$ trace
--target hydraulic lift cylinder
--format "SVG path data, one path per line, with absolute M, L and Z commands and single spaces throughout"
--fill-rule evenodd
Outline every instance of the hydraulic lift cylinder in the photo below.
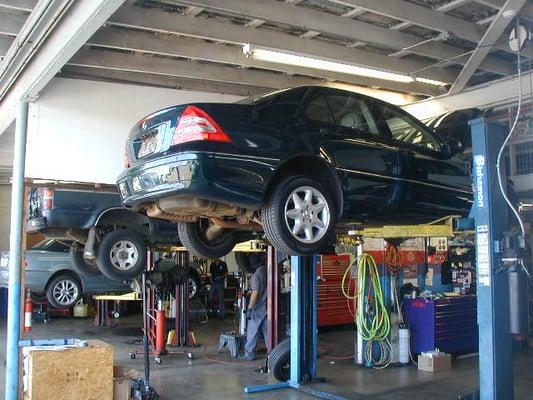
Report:
M 512 265 L 508 270 L 509 287 L 510 333 L 514 335 L 527 336 L 528 334 L 528 303 L 527 299 L 528 285 L 528 276 L 520 265 Z
M 155 353 L 158 355 L 162 355 L 166 354 L 166 322 L 165 311 L 161 305 L 157 311 L 156 309 L 155 338 Z

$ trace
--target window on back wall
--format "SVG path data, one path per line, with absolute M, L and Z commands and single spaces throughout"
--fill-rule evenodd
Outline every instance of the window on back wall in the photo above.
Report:
M 516 164 L 516 175 L 522 175 L 533 174 L 533 142 L 528 143 L 523 143 L 516 147 L 516 156 L 515 160 Z

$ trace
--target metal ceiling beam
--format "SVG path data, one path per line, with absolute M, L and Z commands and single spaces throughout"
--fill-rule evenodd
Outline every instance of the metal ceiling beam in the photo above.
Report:
M 440 12 L 447 12 L 459 7 L 467 3 L 469 3 L 473 0 L 452 0 L 452 1 L 436 8 L 435 10 L 439 11 Z M 390 29 L 397 30 L 401 30 L 413 25 L 411 22 L 405 21 L 391 27 Z
M 201 7 L 191 6 L 187 8 L 185 12 L 186 15 L 196 16 L 200 14 L 200 13 L 204 11 L 204 8 Z
M 17 71 L 16 78 L 2 87 L 4 94 L 0 107 L 0 133 L 4 132 L 5 128 L 10 125 L 16 115 L 13 111 L 21 98 L 36 98 L 40 92 L 72 56 L 117 9 L 122 4 L 124 0 L 78 0 L 69 5 L 67 17 L 54 20 L 54 30 L 49 30 L 39 45 L 31 54 L 31 58 Z M 35 32 L 36 36 L 41 32 Z M 21 51 L 26 49 L 21 47 Z
M 430 8 L 419 5 L 403 0 L 328 0 L 338 4 L 355 7 L 360 7 L 368 11 L 407 22 L 433 30 L 444 32 L 448 32 L 455 36 L 478 44 L 483 35 L 477 24 L 444 13 L 447 7 L 452 6 L 454 2 L 443 5 L 444 11 Z M 496 45 L 495 49 L 511 52 L 508 46 L 504 46 Z M 525 50 L 523 54 L 529 57 L 533 57 L 533 50 Z
M 345 6 L 359 7 L 371 12 L 412 23 L 432 30 L 443 31 L 447 31 L 465 39 L 475 42 L 481 38 L 481 34 L 476 25 L 433 9 L 402 0 L 328 0 Z
M 14 39 L 15 38 L 9 37 L 0 37 L 0 61 L 1 63 L 1 58 L 6 54 Z
M 68 63 L 68 65 L 133 72 L 145 73 L 177 77 L 235 84 L 246 84 L 277 89 L 300 85 L 321 83 L 320 81 L 309 78 L 290 77 L 280 74 L 264 71 L 248 70 L 211 64 L 183 61 L 167 58 L 149 56 L 144 54 L 130 54 L 83 48 Z
M 169 35 L 155 35 L 150 32 L 129 31 L 110 28 L 103 28 L 90 39 L 87 44 L 103 47 L 148 53 L 155 53 L 168 56 L 196 59 L 218 63 L 231 64 L 248 68 L 258 68 L 281 72 L 291 75 L 300 74 L 328 80 L 335 80 L 358 85 L 364 85 L 393 90 L 422 94 L 431 96 L 441 94 L 443 89 L 432 85 L 416 83 L 402 83 L 338 73 L 316 69 L 292 66 L 283 64 L 263 62 L 244 55 L 241 47 L 208 43 L 195 39 L 182 39 Z
M 38 0 L 0 0 L 0 8 L 9 9 L 20 11 L 31 12 L 37 3 Z
M 160 32 L 164 32 L 243 45 L 247 41 L 256 45 L 287 52 L 292 52 L 320 58 L 331 59 L 341 62 L 358 65 L 395 72 L 410 74 L 412 72 L 429 66 L 429 64 L 416 61 L 400 60 L 393 59 L 384 55 L 311 39 L 305 39 L 273 30 L 247 28 L 215 20 L 209 20 L 209 24 L 205 24 L 205 19 L 185 17 L 175 13 L 170 13 L 157 9 L 141 9 L 137 7 L 121 8 L 108 22 L 109 25 L 123 26 Z M 456 74 L 436 68 L 432 68 L 422 72 L 419 76 L 444 82 L 455 81 Z M 467 57 L 463 56 L 466 63 Z
M 18 14 L 10 13 L 2 13 L 0 10 L 0 34 L 11 36 L 16 36 L 20 31 L 26 20 L 28 16 Z
M 164 88 L 169 88 L 181 90 L 190 90 L 234 95 L 246 97 L 259 95 L 271 91 L 271 88 L 242 85 L 238 85 L 233 83 L 229 84 L 221 82 L 216 82 L 182 78 L 170 76 L 112 70 L 87 67 L 67 66 L 61 70 L 60 77 L 112 82 Z
M 294 8 L 295 6 L 277 2 L 270 3 L 266 8 L 263 2 L 256 0 L 176 0 L 175 3 L 201 6 L 229 14 L 261 19 L 294 26 L 352 40 L 374 43 L 388 48 L 399 49 L 415 46 L 411 52 L 439 60 L 449 59 L 457 56 L 464 52 L 463 50 L 443 43 L 434 42 L 418 45 L 423 40 L 419 37 L 401 32 L 397 32 L 372 24 L 349 19 L 302 7 Z M 496 73 L 506 75 L 513 69 L 511 64 L 496 57 L 488 57 L 483 64 L 482 69 Z M 134 7 L 130 7 L 127 12 L 125 7 L 119 11 L 122 17 Z M 390 8 L 390 0 L 375 0 L 382 2 Z M 214 21 L 210 20 L 208 26 L 204 25 L 207 32 Z
M 505 0 L 472 0 L 476 3 L 477 3 L 490 7 L 497 9 L 501 8 L 505 4 Z
M 514 10 L 519 11 L 526 2 L 528 0 L 507 0 L 497 16 L 486 31 L 479 43 L 477 47 L 471 55 L 468 61 L 463 68 L 456 81 L 452 86 L 448 94 L 455 94 L 461 92 L 466 86 L 472 76 L 483 60 L 489 53 L 493 47 L 492 46 L 501 36 L 510 22 L 514 21 L 514 18 L 505 18 L 504 13 L 509 10 Z

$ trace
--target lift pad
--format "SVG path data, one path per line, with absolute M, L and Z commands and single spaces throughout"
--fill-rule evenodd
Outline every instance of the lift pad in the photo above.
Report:
M 126 294 L 116 295 L 112 294 L 96 295 L 93 296 L 93 299 L 98 300 L 103 300 L 124 301 L 134 301 L 141 300 L 141 296 L 136 292 L 131 292 Z
M 349 237 L 358 236 L 362 237 L 385 238 L 405 238 L 428 237 L 453 237 L 459 234 L 465 235 L 469 233 L 473 234 L 473 231 L 458 230 L 456 227 L 458 226 L 457 221 L 462 218 L 459 216 L 449 216 L 431 222 L 426 224 L 406 225 L 388 225 L 380 227 L 372 227 L 350 230 L 348 233 Z M 339 239 L 344 240 L 342 236 Z

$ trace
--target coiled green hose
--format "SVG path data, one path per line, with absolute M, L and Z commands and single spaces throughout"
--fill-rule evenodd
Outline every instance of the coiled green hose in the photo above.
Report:
M 368 254 L 364 254 L 359 257 L 358 264 L 358 282 L 359 286 L 356 322 L 357 329 L 364 341 L 382 341 L 387 340 L 391 330 L 390 319 L 385 303 L 377 266 L 373 257 Z M 367 275 L 373 288 L 375 300 L 374 315 L 371 319 L 366 315 L 365 308 L 365 294 L 367 287 Z

